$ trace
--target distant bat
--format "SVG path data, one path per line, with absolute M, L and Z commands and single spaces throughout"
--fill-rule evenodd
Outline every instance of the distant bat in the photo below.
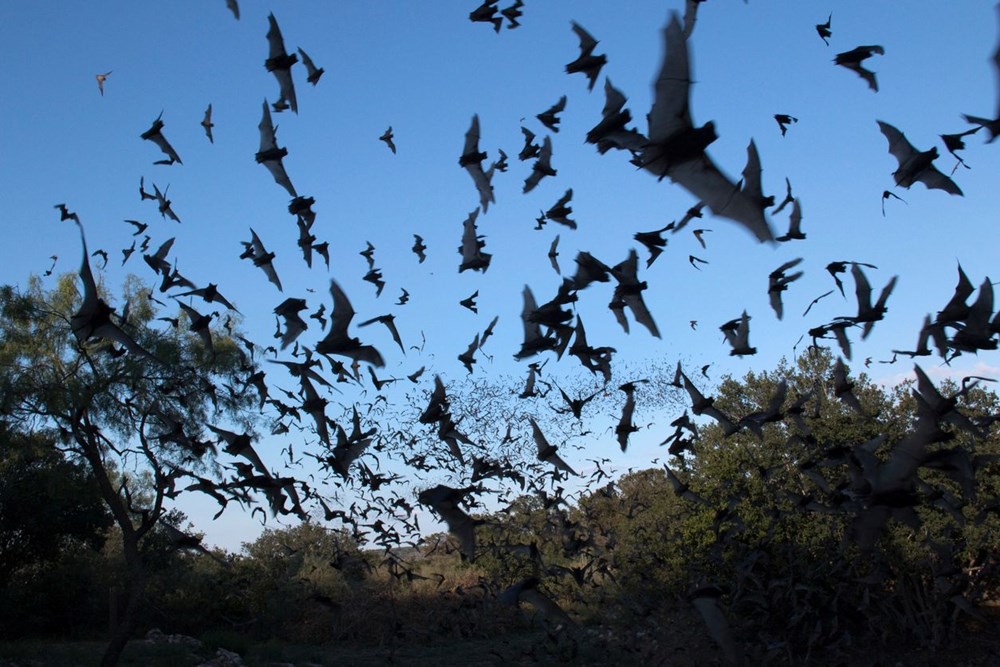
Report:
M 277 146 L 276 134 L 267 100 L 263 104 L 263 111 L 261 120 L 258 126 L 260 137 L 259 149 L 255 156 L 256 161 L 266 167 L 276 182 L 284 188 L 292 198 L 297 197 L 297 193 L 288 176 L 281 160 L 288 154 L 287 148 Z
M 154 120 L 150 128 L 140 135 L 142 139 L 151 141 L 157 145 L 163 153 L 167 155 L 168 159 L 154 162 L 154 164 L 159 164 L 170 165 L 176 162 L 182 164 L 180 157 L 168 141 L 164 136 L 161 131 L 164 126 L 161 112 L 159 116 Z
M 214 123 L 212 121 L 212 104 L 209 104 L 204 114 L 203 120 L 200 123 L 211 143 L 214 143 L 212 128 L 214 127 Z
M 396 154 L 396 147 L 393 141 L 394 136 L 393 131 L 390 125 L 387 130 L 378 138 L 382 141 L 389 147 L 393 154 Z
M 798 117 L 793 117 L 787 114 L 775 114 L 774 118 L 778 125 L 782 136 L 785 136 L 789 125 L 798 122 Z
M 315 86 L 324 73 L 325 69 L 316 67 L 312 59 L 305 53 L 303 49 L 298 48 L 298 54 L 302 57 L 302 61 L 307 71 L 307 81 Z
M 534 418 L 528 417 L 529 421 L 532 427 L 533 436 L 537 449 L 537 460 L 551 464 L 557 469 L 561 470 L 575 476 L 577 474 L 572 467 L 567 464 L 557 453 L 558 448 L 550 444 L 547 440 Z
M 327 356 L 331 354 L 345 356 L 352 359 L 365 362 L 379 368 L 385 365 L 382 356 L 373 346 L 362 344 L 358 338 L 348 336 L 348 328 L 355 314 L 354 310 L 347 296 L 336 282 L 332 280 L 330 289 L 333 300 L 330 328 L 325 338 L 318 342 L 315 347 L 316 352 Z
M 602 68 L 607 62 L 607 58 L 604 54 L 594 56 L 593 52 L 598 43 L 585 29 L 574 21 L 571 25 L 573 30 L 579 38 L 580 54 L 577 59 L 566 65 L 565 69 L 567 73 L 582 73 L 586 75 L 589 81 L 588 90 L 592 90 Z
M 228 9 L 232 12 L 236 20 L 240 20 L 240 11 L 238 3 L 238 0 L 226 0 L 226 4 Z
M 418 257 L 418 263 L 422 263 L 426 260 L 426 256 L 425 252 L 427 248 L 423 241 L 423 239 L 420 235 L 414 234 L 414 244 L 411 249 Z
M 816 24 L 815 28 L 818 34 L 824 42 L 825 44 L 830 45 L 828 40 L 832 35 L 831 25 L 832 19 L 832 13 L 830 13 L 826 22 L 821 24 Z
M 805 240 L 806 234 L 801 231 L 802 212 L 799 200 L 795 198 L 792 205 L 792 210 L 789 216 L 789 227 L 787 233 L 775 239 L 779 242 L 786 242 L 792 240 Z
M 885 217 L 885 201 L 891 197 L 903 202 L 905 205 L 907 202 L 897 195 L 887 190 L 884 190 L 881 199 L 881 208 L 883 217 Z
M 265 274 L 270 282 L 274 284 L 280 291 L 283 291 L 280 280 L 273 266 L 272 261 L 275 257 L 275 253 L 267 251 L 260 239 L 253 229 L 251 228 L 252 239 L 250 243 L 243 242 L 246 249 L 244 256 L 252 260 L 255 266 L 261 269 Z
M 560 120 L 557 115 L 566 108 L 567 97 L 563 94 L 556 103 L 542 113 L 536 115 L 536 118 L 546 127 L 552 131 L 558 133 Z
M 469 216 L 463 223 L 463 229 L 462 242 L 457 251 L 462 255 L 462 261 L 459 267 L 460 273 L 468 269 L 485 272 L 488 268 L 492 257 L 490 253 L 483 252 L 486 243 L 477 232 L 476 221 L 479 212 L 478 208 L 471 212 Z
M 941 189 L 953 195 L 963 195 L 961 189 L 947 176 L 933 166 L 933 160 L 939 156 L 936 146 L 924 152 L 917 151 L 908 141 L 903 133 L 893 126 L 880 120 L 876 122 L 888 141 L 889 145 L 889 152 L 897 159 L 899 167 L 893 174 L 896 184 L 903 187 L 908 188 L 916 181 L 920 181 L 930 189 Z
M 95 76 L 99 89 L 100 94 L 103 96 L 104 94 L 104 84 L 109 75 L 113 72 L 109 71 L 104 73 L 100 73 Z
M 291 67 L 298 61 L 297 54 L 287 54 L 281 32 L 273 13 L 268 15 L 269 29 L 266 36 L 268 41 L 269 51 L 268 57 L 265 61 L 265 66 L 267 70 L 273 73 L 279 83 L 280 97 L 273 105 L 276 112 L 290 107 L 293 113 L 297 113 L 297 104 L 293 80 L 291 74 Z
M 552 149 L 551 138 L 546 136 L 532 169 L 532 173 L 527 177 L 524 183 L 523 192 L 526 193 L 534 189 L 545 176 L 555 176 L 557 172 L 551 165 Z
M 533 142 L 536 136 L 533 132 L 522 126 L 521 130 L 524 137 L 524 145 L 518 156 L 519 160 L 525 161 L 534 157 L 537 157 L 541 149 L 539 145 Z
M 524 6 L 523 0 L 515 0 L 514 4 L 504 9 L 499 13 L 509 20 L 507 28 L 512 29 L 516 28 L 521 25 L 517 19 L 524 15 L 520 8 Z
M 965 132 L 950 134 L 943 134 L 939 135 L 947 150 L 956 158 L 957 162 L 951 173 L 953 175 L 959 165 L 970 168 L 956 152 L 966 149 L 964 138 L 977 132 L 982 127 L 976 127 Z
M 503 23 L 503 18 L 500 16 L 496 16 L 498 10 L 496 6 L 498 0 L 484 0 L 482 4 L 473 10 L 469 15 L 470 22 L 484 22 L 492 24 L 495 32 L 499 33 Z
M 477 113 L 473 118 L 469 129 L 466 133 L 463 152 L 459 159 L 459 165 L 469 173 L 475 185 L 479 195 L 480 205 L 485 214 L 490 204 L 495 201 L 493 189 L 489 178 L 482 168 L 482 162 L 487 156 L 486 152 L 479 152 L 480 127 Z
M 885 51 L 883 47 L 879 45 L 872 45 L 868 46 L 860 46 L 850 51 L 844 52 L 836 55 L 834 61 L 836 65 L 842 66 L 855 72 L 866 81 L 870 89 L 876 92 L 878 91 L 878 85 L 875 73 L 863 67 L 861 63 L 874 54 L 884 55 Z

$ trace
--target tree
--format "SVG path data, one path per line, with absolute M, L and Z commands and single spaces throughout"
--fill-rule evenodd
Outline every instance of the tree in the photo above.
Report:
M 147 579 L 147 563 L 160 539 L 151 539 L 166 516 L 165 500 L 183 491 L 175 486 L 186 475 L 217 477 L 215 444 L 201 437 L 203 424 L 223 417 L 249 428 L 254 420 L 250 397 L 236 390 L 221 391 L 221 386 L 239 387 L 252 368 L 226 332 L 213 331 L 214 343 L 211 350 L 186 327 L 160 329 L 152 326 L 156 313 L 141 284 L 131 279 L 124 286 L 125 313 L 114 323 L 135 342 L 126 352 L 104 337 L 75 335 L 84 303 L 71 275 L 62 277 L 55 289 L 46 292 L 34 278 L 23 293 L 8 286 L 0 289 L 0 415 L 15 429 L 30 436 L 48 434 L 51 446 L 74 463 L 86 466 L 120 533 L 126 570 L 121 622 L 114 630 L 102 663 L 114 665 L 133 628 Z M 169 548 L 195 547 L 198 541 L 167 525 Z M 82 275 L 86 284 L 89 267 L 86 256 Z M 221 484 L 216 493 L 236 493 Z M 236 497 L 247 502 L 251 498 L 244 492 Z M 103 298 L 97 303 L 111 313 Z
M 44 563 L 57 557 L 63 548 L 75 541 L 96 550 L 103 544 L 105 531 L 111 524 L 111 516 L 101 498 L 95 481 L 85 468 L 65 458 L 53 445 L 51 434 L 37 433 L 27 435 L 12 431 L 7 424 L 0 422 L 0 590 L 6 584 L 14 570 L 30 563 Z

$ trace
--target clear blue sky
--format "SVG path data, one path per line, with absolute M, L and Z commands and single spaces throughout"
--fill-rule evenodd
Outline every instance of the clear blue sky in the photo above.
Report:
M 521 291 L 529 283 L 540 303 L 552 297 L 560 281 L 545 254 L 557 233 L 563 274 L 573 274 L 575 252 L 586 249 L 610 265 L 625 259 L 638 231 L 654 230 L 683 215 L 696 200 L 680 187 L 635 170 L 624 153 L 600 154 L 582 138 L 600 118 L 605 75 L 626 95 L 638 130 L 644 128 L 663 51 L 661 28 L 681 2 L 615 2 L 527 0 L 520 28 L 494 33 L 490 25 L 467 20 L 477 2 L 242 2 L 239 22 L 220 0 L 82 3 L 38 0 L 0 5 L 0 27 L 10 60 L 0 73 L 0 219 L 7 242 L 0 249 L 0 281 L 24 285 L 30 273 L 42 274 L 57 254 L 56 274 L 79 269 L 79 238 L 51 206 L 63 201 L 82 218 L 91 249 L 105 248 L 111 257 L 104 280 L 113 287 L 129 272 L 153 280 L 139 252 L 122 268 L 120 250 L 133 241 L 125 217 L 149 223 L 154 246 L 172 236 L 178 269 L 201 286 L 211 281 L 245 314 L 244 326 L 262 345 L 271 343 L 274 306 L 290 295 L 330 308 L 329 278 L 339 280 L 362 319 L 393 311 L 406 346 L 428 340 L 424 353 L 401 356 L 380 326 L 354 332 L 380 348 L 388 359 L 382 374 L 402 376 L 421 366 L 453 378 L 465 375 L 456 357 L 495 314 L 501 320 L 475 372 L 522 374 L 526 363 L 511 360 L 521 341 Z M 782 199 L 787 176 L 802 203 L 805 240 L 768 248 L 725 219 L 706 217 L 673 237 L 661 258 L 639 277 L 650 285 L 644 296 L 664 337 L 658 341 L 637 325 L 627 337 L 606 308 L 612 289 L 602 284 L 581 292 L 579 306 L 592 345 L 612 345 L 622 360 L 685 359 L 692 369 L 711 361 L 713 376 L 771 368 L 809 328 L 856 311 L 848 276 L 846 300 L 831 294 L 802 319 L 807 303 L 834 286 L 824 267 L 833 260 L 859 260 L 880 267 L 867 273 L 876 291 L 898 273 L 887 317 L 864 343 L 855 338 L 853 369 L 914 345 L 923 318 L 948 302 L 960 261 L 975 285 L 997 271 L 1000 149 L 974 134 L 954 177 L 966 195 L 893 187 L 894 160 L 875 120 L 893 123 L 921 151 L 937 144 L 945 174 L 955 165 L 937 135 L 968 129 L 961 113 L 992 117 L 997 110 L 998 76 L 990 61 L 997 42 L 997 14 L 990 2 L 924 3 L 902 10 L 897 2 L 711 1 L 702 4 L 690 46 L 693 74 L 691 112 L 696 125 L 713 119 L 720 137 L 708 151 L 727 174 L 738 179 L 751 137 L 762 155 L 764 192 Z M 279 145 L 287 147 L 286 169 L 300 194 L 316 197 L 314 234 L 332 245 L 329 273 L 317 257 L 309 271 L 300 257 L 287 194 L 255 160 L 262 100 L 275 101 L 279 85 L 264 66 L 268 12 L 275 12 L 289 53 L 301 46 L 326 73 L 314 88 L 300 64 L 293 69 L 300 113 L 274 114 Z M 493 261 L 487 273 L 457 273 L 463 221 L 479 202 L 472 181 L 457 163 L 473 113 L 481 118 L 481 147 L 493 161 L 502 147 L 511 169 L 494 177 L 496 203 L 478 221 Z M 543 138 L 547 130 L 533 117 L 567 95 L 560 132 L 552 135 L 554 176 L 522 195 L 531 162 L 518 162 L 522 124 Z M 584 76 L 563 71 L 579 53 L 571 19 L 589 30 L 609 59 L 592 93 Z M 785 293 L 785 320 L 779 323 L 768 306 L 767 273 L 796 256 L 806 274 Z M 272 252 L 285 290 L 280 295 L 259 270 L 237 258 L 252 226 Z M 260 526 L 229 513 L 212 526 L 190 511 L 211 542 L 234 548 Z M 839 52 L 876 43 L 886 50 L 865 63 L 878 74 L 880 92 L 831 60 Z M 593 445 L 625 467 L 660 454 L 661 429 L 637 439 L 625 458 L 609 435 Z M 731 358 L 717 326 L 748 311 L 754 357 Z M 534 219 L 572 187 L 576 231 L 552 223 L 534 232 Z M 161 167 L 158 147 L 138 137 L 162 111 L 165 133 L 184 163 Z M 182 225 L 161 218 L 153 203 L 138 200 L 139 177 L 168 191 Z M 387 285 L 380 299 L 366 281 L 365 242 L 370 241 Z M 894 366 L 873 364 L 868 373 L 886 382 L 907 376 L 913 368 L 904 360 Z M 958 371 L 995 372 L 995 354 L 956 360 Z M 215 143 L 210 145 L 198 122 L 212 103 Z M 832 37 L 827 47 L 813 29 L 832 10 Z M 419 265 L 411 249 L 415 232 L 428 244 L 428 262 Z M 778 112 L 799 118 L 783 138 L 772 116 Z M 394 156 L 377 137 L 391 124 L 399 152 Z M 457 305 L 478 288 L 478 316 Z M 888 188 L 907 201 L 890 200 L 881 216 L 881 193 Z M 707 227 L 705 250 L 688 230 Z M 779 235 L 788 225 L 785 211 L 771 222 Z M 412 294 L 408 306 L 394 306 L 403 286 Z M 709 261 L 698 271 L 687 262 L 690 253 Z M 575 373 L 579 363 L 566 357 L 559 372 Z M 312 319 L 303 343 L 321 337 Z M 102 97 L 94 75 L 109 72 Z

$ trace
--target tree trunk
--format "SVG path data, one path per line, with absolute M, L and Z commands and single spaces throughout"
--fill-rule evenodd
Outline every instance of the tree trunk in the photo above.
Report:
M 111 635 L 110 640 L 100 663 L 102 667 L 113 667 L 118 664 L 125 647 L 135 628 L 139 608 L 146 584 L 145 569 L 143 565 L 136 540 L 126 539 L 124 545 L 124 554 L 126 562 L 125 602 L 124 607 L 119 609 L 117 626 L 111 629 Z

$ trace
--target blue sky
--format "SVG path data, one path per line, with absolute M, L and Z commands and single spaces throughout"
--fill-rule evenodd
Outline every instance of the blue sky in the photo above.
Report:
M 154 245 L 176 236 L 171 259 L 199 286 L 212 281 L 245 314 L 244 327 L 263 345 L 271 344 L 274 306 L 290 295 L 330 308 L 329 278 L 337 278 L 362 319 L 395 312 L 405 346 L 428 340 L 423 353 L 401 356 L 380 326 L 355 332 L 387 355 L 386 375 L 402 376 L 420 366 L 456 379 L 466 373 L 455 358 L 496 314 L 501 320 L 475 372 L 522 375 L 527 362 L 512 361 L 521 341 L 521 292 L 528 283 L 540 303 L 552 297 L 560 281 L 545 254 L 558 233 L 562 273 L 572 276 L 576 251 L 586 250 L 612 265 L 640 246 L 631 237 L 679 218 L 697 201 L 680 187 L 635 170 L 623 153 L 598 154 L 582 137 L 600 119 L 605 75 L 626 95 L 637 127 L 643 132 L 663 51 L 662 27 L 682 2 L 633 1 L 627 7 L 596 1 L 527 0 L 520 28 L 500 31 L 467 19 L 476 2 L 242 2 L 239 22 L 220 0 L 81 3 L 40 0 L 0 5 L 0 27 L 12 61 L 0 71 L 0 223 L 8 240 L 0 250 L 0 281 L 22 285 L 58 257 L 56 274 L 79 269 L 79 238 L 51 206 L 64 201 L 84 222 L 91 249 L 105 248 L 111 258 L 103 280 L 117 286 L 127 272 L 154 279 L 138 253 L 122 268 L 120 250 L 132 242 L 126 217 L 149 223 Z M 809 328 L 856 311 L 848 276 L 846 300 L 832 294 L 801 318 L 808 303 L 834 286 L 824 267 L 833 260 L 858 260 L 880 267 L 866 272 L 876 290 L 899 274 L 886 318 L 865 342 L 855 339 L 852 369 L 914 345 L 924 315 L 940 309 L 952 295 L 959 260 L 975 285 L 997 269 L 1000 149 L 974 134 L 954 177 L 966 196 L 893 187 L 894 160 L 875 120 L 893 123 L 921 151 L 935 144 L 944 155 L 935 164 L 947 174 L 954 164 L 937 135 L 968 129 L 961 113 L 992 117 L 997 109 L 998 75 L 990 61 L 997 42 L 997 15 L 990 2 L 922 3 L 918 11 L 889 2 L 703 2 L 690 44 L 693 78 L 691 111 L 695 125 L 714 120 L 720 138 L 707 150 L 724 172 L 738 179 L 751 137 L 762 155 L 764 192 L 782 199 L 786 176 L 801 201 L 806 240 L 769 248 L 727 220 L 706 216 L 675 236 L 651 269 L 640 268 L 647 303 L 663 335 L 659 341 L 638 325 L 626 336 L 606 308 L 612 288 L 599 284 L 581 293 L 578 305 L 592 345 L 613 345 L 622 361 L 683 360 L 692 369 L 711 362 L 711 376 L 771 368 Z M 274 114 L 279 144 L 288 148 L 285 167 L 299 192 L 316 198 L 316 235 L 331 244 L 331 269 L 317 260 L 309 271 L 300 257 L 286 193 L 255 160 L 262 100 L 277 98 L 278 84 L 265 68 L 267 15 L 274 11 L 289 52 L 301 46 L 326 73 L 316 86 L 308 85 L 301 64 L 293 69 L 300 113 Z M 494 177 L 495 202 L 478 222 L 494 260 L 486 274 L 458 271 L 462 222 L 479 203 L 472 181 L 457 163 L 473 113 L 481 118 L 480 148 L 493 160 L 503 148 L 511 169 Z M 556 176 L 521 194 L 532 164 L 518 161 L 522 124 L 542 138 L 548 133 L 533 116 L 567 95 L 559 133 L 551 133 Z M 590 31 L 609 60 L 593 93 L 582 75 L 563 72 L 579 51 L 571 20 Z M 785 293 L 785 319 L 779 323 L 768 306 L 767 273 L 796 256 L 806 274 Z M 209 541 L 233 548 L 260 526 L 229 512 L 213 525 L 188 509 Z M 874 43 L 886 49 L 865 63 L 876 72 L 881 90 L 874 94 L 856 74 L 832 64 L 834 54 Z M 284 294 L 239 255 L 252 226 L 273 252 Z M 619 455 L 612 436 L 592 445 L 624 467 L 658 455 L 659 430 L 637 436 L 627 455 Z M 745 310 L 751 315 L 752 357 L 732 358 L 717 327 Z M 154 165 L 160 150 L 138 137 L 162 111 L 165 134 L 183 159 L 183 165 Z M 571 187 L 576 231 L 552 223 L 535 232 L 535 217 L 560 197 Z M 153 203 L 138 200 L 139 177 L 168 190 L 182 225 L 161 218 Z M 359 253 L 370 240 L 387 286 L 378 300 Z M 872 364 L 868 374 L 887 383 L 907 376 L 913 367 L 905 359 L 894 365 Z M 956 359 L 954 372 L 995 372 L 996 354 Z M 215 143 L 210 145 L 198 122 L 212 103 Z M 420 265 L 411 251 L 414 233 L 424 237 L 429 259 Z M 830 46 L 813 29 L 833 8 Z M 772 116 L 778 112 L 799 118 L 783 138 Z M 391 124 L 399 152 L 394 156 L 377 137 Z M 479 289 L 478 316 L 457 303 Z M 890 200 L 881 216 L 881 193 L 888 188 L 907 201 Z M 576 374 L 577 360 L 565 358 L 557 373 Z M 778 234 L 786 230 L 787 209 L 771 221 Z M 708 228 L 704 250 L 688 230 Z M 403 286 L 412 294 L 407 306 L 394 305 Z M 709 261 L 698 271 L 688 263 L 690 253 Z M 110 71 L 101 97 L 94 75 Z M 321 337 L 313 324 L 302 342 Z

